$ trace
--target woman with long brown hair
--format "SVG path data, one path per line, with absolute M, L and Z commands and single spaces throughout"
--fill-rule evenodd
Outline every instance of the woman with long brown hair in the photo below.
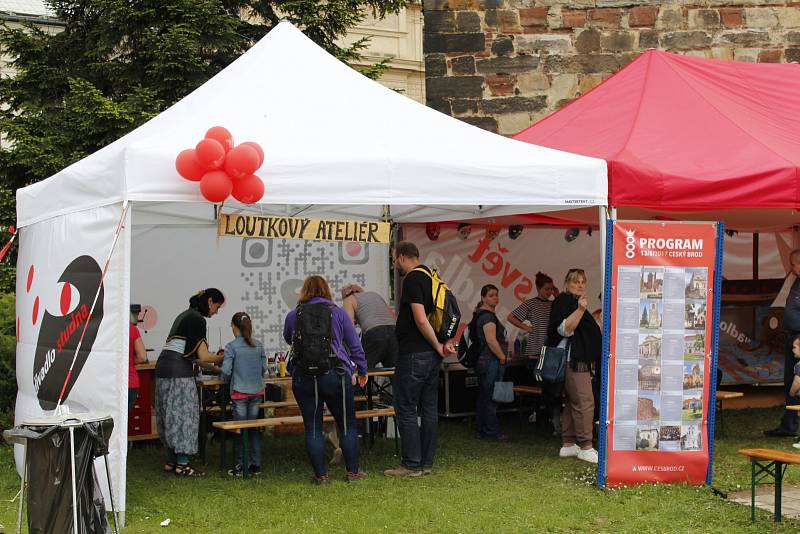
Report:
M 315 275 L 307 277 L 303 285 L 297 307 L 287 315 L 284 326 L 284 340 L 292 345 L 292 357 L 289 363 L 289 370 L 292 376 L 292 388 L 304 421 L 307 453 L 314 471 L 313 483 L 318 484 L 327 484 L 328 480 L 323 429 L 323 404 L 327 406 L 336 423 L 347 471 L 346 481 L 355 481 L 365 477 L 365 473 L 359 468 L 358 453 L 358 429 L 355 417 L 353 386 L 357 382 L 363 388 L 367 383 L 367 364 L 363 349 L 352 321 L 346 312 L 334 303 L 327 281 L 321 276 Z
M 259 414 L 259 405 L 263 398 L 264 392 L 263 376 L 266 369 L 266 357 L 262 343 L 252 337 L 252 321 L 246 312 L 238 312 L 232 316 L 231 327 L 235 339 L 225 346 L 222 373 L 230 378 L 230 389 L 234 420 L 242 420 L 257 419 Z M 257 429 L 249 429 L 250 458 L 244 458 L 242 454 L 242 442 L 244 435 L 236 444 L 236 457 L 239 461 L 228 473 L 232 476 L 242 475 L 245 461 L 249 461 L 248 473 L 257 475 L 261 470 L 261 435 Z

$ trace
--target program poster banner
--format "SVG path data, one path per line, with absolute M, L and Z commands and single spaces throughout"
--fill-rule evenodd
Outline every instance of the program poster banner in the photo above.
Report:
M 92 304 L 100 284 L 102 270 L 109 253 L 122 212 L 121 203 L 55 217 L 20 229 L 16 292 L 16 374 L 18 390 L 15 408 L 15 424 L 21 424 L 33 417 L 52 415 L 84 328 L 85 334 L 69 381 L 66 386 L 63 404 L 72 413 L 90 412 L 112 416 L 114 424 L 109 446 L 109 460 L 114 492 L 114 503 L 118 510 L 125 510 L 126 457 L 127 453 L 128 317 L 129 232 L 123 230 L 115 249 L 93 312 Z M 95 469 L 104 495 L 108 500 L 105 465 L 101 457 L 95 461 Z M 22 469 L 22 445 L 15 445 L 15 454 L 18 472 Z
M 610 268 L 611 283 L 608 336 L 606 462 L 606 484 L 613 486 L 651 482 L 684 482 L 699 484 L 706 481 L 713 444 L 709 431 L 713 426 L 712 380 L 715 370 L 712 336 L 717 318 L 713 316 L 717 262 L 718 227 L 712 223 L 632 222 L 618 221 L 612 225 L 613 253 Z

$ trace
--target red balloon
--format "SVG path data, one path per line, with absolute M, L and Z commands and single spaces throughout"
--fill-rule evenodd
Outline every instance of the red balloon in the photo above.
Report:
M 226 152 L 231 150 L 234 147 L 232 134 L 225 128 L 221 126 L 214 126 L 207 131 L 205 135 L 205 139 L 213 139 L 221 143 Z
M 175 166 L 179 174 L 184 178 L 191 181 L 200 181 L 200 180 L 206 171 L 197 159 L 195 149 L 187 149 L 180 152 L 176 158 Z
M 229 176 L 223 171 L 208 171 L 202 178 L 200 184 L 200 191 L 204 198 L 211 202 L 216 203 L 225 201 L 231 193 L 233 185 Z
M 224 165 L 226 153 L 223 146 L 220 142 L 213 139 L 202 139 L 196 146 L 196 156 L 201 166 L 208 170 L 214 170 L 219 169 Z
M 251 146 L 239 145 L 231 150 L 227 155 L 225 159 L 225 170 L 231 178 L 235 180 L 245 178 L 253 174 L 259 168 L 259 153 Z
M 244 142 L 239 146 L 249 146 L 255 149 L 259 156 L 259 168 L 263 164 L 264 160 L 264 152 L 262 148 L 258 143 L 254 142 Z
M 235 199 L 245 204 L 252 204 L 259 201 L 264 196 L 265 188 L 263 181 L 257 176 L 251 175 L 233 182 L 233 187 L 232 194 Z

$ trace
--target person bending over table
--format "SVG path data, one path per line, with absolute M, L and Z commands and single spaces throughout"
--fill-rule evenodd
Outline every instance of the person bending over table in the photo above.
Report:
M 357 284 L 348 284 L 342 290 L 343 303 L 342 307 L 354 323 L 359 325 L 362 332 L 361 341 L 368 364 L 368 369 L 374 369 L 380 363 L 383 367 L 390 368 L 394 367 L 399 350 L 395 332 L 396 316 L 382 296 L 373 291 L 366 291 Z
M 216 364 L 222 360 L 222 356 L 209 353 L 206 335 L 206 319 L 216 314 L 224 302 L 224 295 L 217 288 L 208 288 L 189 298 L 189 307 L 176 318 L 170 330 L 164 347 L 156 363 L 156 381 L 155 404 L 158 434 L 167 451 L 167 460 L 163 469 L 178 476 L 196 476 L 204 474 L 189 465 L 189 456 L 196 454 L 198 450 L 199 418 L 199 403 L 193 368 L 194 361 Z
M 358 428 L 356 423 L 353 387 L 357 381 L 360 387 L 365 387 L 367 380 L 367 364 L 364 352 L 352 321 L 344 310 L 332 302 L 332 295 L 326 279 L 317 275 L 306 278 L 302 287 L 297 307 L 287 315 L 284 326 L 284 340 L 292 345 L 292 357 L 288 366 L 292 377 L 292 389 L 302 415 L 305 428 L 306 450 L 314 472 L 313 482 L 318 485 L 328 484 L 328 476 L 325 455 L 325 438 L 323 434 L 323 403 L 327 406 L 336 423 L 347 471 L 346 479 L 349 483 L 367 476 L 359 467 L 358 450 Z M 330 332 L 323 332 L 320 326 L 330 324 Z

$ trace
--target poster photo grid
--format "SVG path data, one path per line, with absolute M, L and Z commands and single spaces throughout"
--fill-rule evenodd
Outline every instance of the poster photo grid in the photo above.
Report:
M 703 390 L 705 369 L 708 272 L 706 268 L 619 266 L 618 271 L 615 380 L 617 393 L 614 403 L 614 450 L 676 452 L 702 449 Z

